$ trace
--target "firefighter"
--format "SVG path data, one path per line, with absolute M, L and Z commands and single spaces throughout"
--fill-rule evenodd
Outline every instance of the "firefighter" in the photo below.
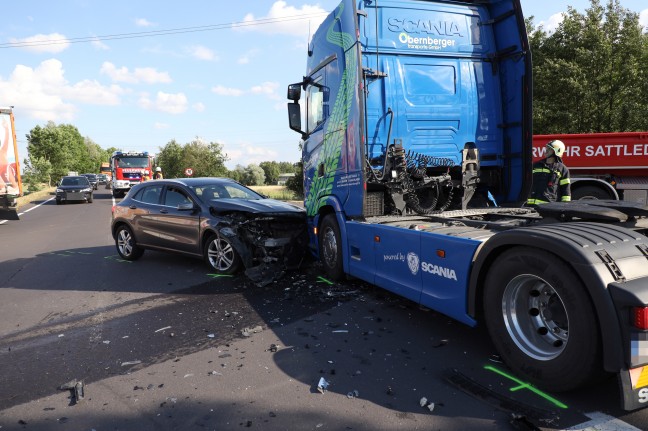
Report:
M 141 175 L 141 182 L 149 181 L 150 177 L 148 170 L 142 170 Z
M 568 169 L 562 161 L 562 157 L 566 149 L 565 144 L 559 140 L 552 140 L 546 144 L 546 157 L 538 161 L 533 164 L 531 192 L 527 201 L 527 205 L 538 205 L 550 202 L 567 202 L 571 201 L 570 175 Z
M 153 177 L 153 179 L 163 179 L 163 176 L 162 171 L 160 166 L 157 166 L 155 169 L 155 173 Z

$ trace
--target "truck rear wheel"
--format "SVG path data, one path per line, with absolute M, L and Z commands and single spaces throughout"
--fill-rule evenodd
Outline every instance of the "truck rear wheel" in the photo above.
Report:
M 527 247 L 516 247 L 503 253 L 491 266 L 486 279 L 484 294 L 485 320 L 492 340 L 505 363 L 519 375 L 540 387 L 557 392 L 570 390 L 583 385 L 594 383 L 604 376 L 601 364 L 601 344 L 595 310 L 582 282 L 574 273 L 573 269 L 562 260 L 547 252 Z
M 583 186 L 574 189 L 572 193 L 572 200 L 602 200 L 613 199 L 606 191 L 598 187 L 594 186 Z
M 319 256 L 324 268 L 327 277 L 334 281 L 341 280 L 344 274 L 342 259 L 342 251 L 340 231 L 336 218 L 334 214 L 329 214 L 324 217 L 320 228 L 320 232 L 318 240 L 319 244 Z

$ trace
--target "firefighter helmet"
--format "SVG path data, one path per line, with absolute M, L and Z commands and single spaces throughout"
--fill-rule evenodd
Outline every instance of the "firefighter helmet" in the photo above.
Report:
M 157 172 L 161 172 L 161 166 L 160 168 L 159 166 L 155 168 L 156 173 Z
M 553 140 L 549 142 L 546 144 L 547 149 L 551 149 L 557 157 L 562 157 L 566 149 L 565 145 L 562 141 L 558 140 Z

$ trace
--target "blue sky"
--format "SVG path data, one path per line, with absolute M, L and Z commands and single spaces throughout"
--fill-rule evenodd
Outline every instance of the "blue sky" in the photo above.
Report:
M 296 162 L 299 158 L 299 135 L 287 129 L 286 88 L 289 83 L 300 81 L 305 70 L 306 46 L 309 32 L 338 4 L 338 0 L 305 1 L 295 0 L 215 1 L 115 0 L 111 1 L 73 0 L 40 1 L 25 0 L 8 2 L 3 6 L 4 18 L 0 30 L 0 106 L 14 105 L 21 163 L 27 155 L 25 136 L 33 127 L 51 122 L 74 124 L 83 136 L 87 136 L 103 148 L 113 147 L 155 153 L 173 138 L 182 145 L 196 139 L 222 143 L 230 160 L 225 164 L 230 167 L 269 160 Z M 591 3 L 587 0 L 555 1 L 522 0 L 524 15 L 536 17 L 534 22 L 550 29 L 559 23 L 560 15 L 570 4 L 582 13 Z M 648 6 L 645 0 L 622 0 L 620 5 L 641 14 L 642 24 L 648 27 Z

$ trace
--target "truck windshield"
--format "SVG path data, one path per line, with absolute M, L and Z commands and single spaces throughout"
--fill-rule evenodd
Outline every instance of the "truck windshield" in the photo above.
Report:
M 115 166 L 123 168 L 145 168 L 149 166 L 149 159 L 146 157 L 124 157 L 120 158 L 115 158 Z

